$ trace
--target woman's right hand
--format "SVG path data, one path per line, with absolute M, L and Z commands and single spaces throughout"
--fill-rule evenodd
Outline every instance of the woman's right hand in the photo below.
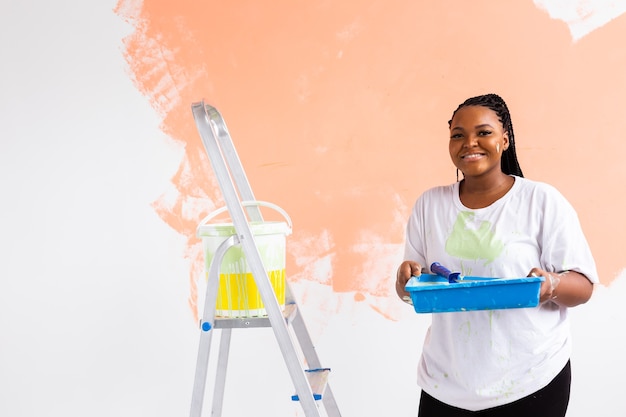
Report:
M 411 277 L 412 276 L 420 276 L 421 274 L 422 266 L 418 263 L 414 261 L 403 261 L 397 270 L 396 285 L 396 291 L 399 297 L 405 302 L 408 296 L 409 301 L 410 299 L 410 295 L 405 289 L 406 284 Z

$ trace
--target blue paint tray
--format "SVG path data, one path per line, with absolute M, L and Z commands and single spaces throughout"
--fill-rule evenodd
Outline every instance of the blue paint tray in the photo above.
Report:
M 541 282 L 544 281 L 544 277 L 504 278 L 465 277 L 457 282 L 450 283 L 448 279 L 439 275 L 423 274 L 418 277 L 412 276 L 404 288 L 410 295 L 416 313 L 434 313 L 521 308 L 534 307 L 538 305 Z

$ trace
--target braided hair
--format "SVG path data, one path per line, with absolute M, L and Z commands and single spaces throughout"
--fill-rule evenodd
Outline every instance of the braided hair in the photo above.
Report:
M 501 168 L 502 172 L 508 175 L 514 175 L 520 177 L 524 177 L 518 161 L 516 153 L 513 128 L 509 111 L 505 101 L 499 96 L 495 94 L 487 94 L 470 98 L 458 106 L 452 115 L 453 118 L 457 111 L 462 108 L 468 106 L 481 106 L 489 108 L 495 112 L 503 126 L 504 130 L 508 133 L 509 141 L 509 147 L 503 151 L 501 159 Z M 448 123 L 450 128 L 452 119 Z

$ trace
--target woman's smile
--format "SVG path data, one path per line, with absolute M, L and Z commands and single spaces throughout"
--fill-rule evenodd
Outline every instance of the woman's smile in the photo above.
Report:
M 485 155 L 481 153 L 470 153 L 472 154 L 462 155 L 461 158 L 462 159 L 469 162 L 472 161 L 474 161 L 483 158 Z

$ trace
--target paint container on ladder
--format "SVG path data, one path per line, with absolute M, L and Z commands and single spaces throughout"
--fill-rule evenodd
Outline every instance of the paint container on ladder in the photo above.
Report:
M 216 317 L 240 318 L 268 316 L 263 302 L 245 255 L 244 250 L 240 244 L 235 244 L 228 249 L 223 257 L 219 271 L 219 281 L 215 313 Z M 278 302 L 282 309 L 285 303 L 285 290 L 286 238 L 292 231 L 291 219 L 283 209 L 271 203 L 259 201 L 241 203 L 245 205 L 256 205 L 270 207 L 277 211 L 284 217 L 285 221 L 274 221 L 248 222 L 257 248 Z M 233 223 L 208 223 L 218 215 L 226 211 L 224 207 L 215 211 L 204 218 L 197 228 L 197 236 L 202 238 L 205 262 L 205 276 L 209 279 L 208 272 L 217 249 L 223 241 L 232 236 L 237 234 Z

